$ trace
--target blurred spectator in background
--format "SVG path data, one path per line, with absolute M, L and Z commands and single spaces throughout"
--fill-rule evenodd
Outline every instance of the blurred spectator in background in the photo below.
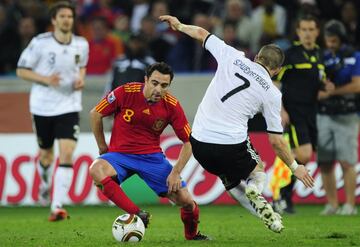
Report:
M 318 139 L 318 164 L 321 169 L 321 174 L 328 204 L 321 213 L 323 215 L 337 214 L 348 215 L 358 214 L 355 205 L 356 175 L 355 166 L 358 161 L 358 144 L 359 122 L 358 111 L 359 113 L 359 96 L 355 94 L 360 93 L 360 52 L 355 51 L 352 47 L 348 45 L 346 29 L 342 23 L 336 20 L 332 20 L 326 23 L 324 30 L 325 43 L 327 49 L 324 55 L 326 73 L 330 80 L 333 81 L 336 87 L 331 93 L 322 95 L 325 99 L 320 101 L 319 106 L 319 114 L 317 115 Z M 346 199 L 345 203 L 340 210 L 337 195 L 337 185 L 335 176 L 334 165 L 335 161 L 339 162 L 343 172 L 344 186 Z
M 188 36 L 182 35 L 179 39 L 178 43 L 174 46 L 169 55 L 169 62 L 175 71 L 180 72 L 188 71 L 197 72 L 204 72 L 215 71 L 217 67 L 217 63 L 213 56 L 208 51 L 203 48 L 202 44 Z M 193 19 L 192 24 L 203 28 L 210 31 L 212 27 L 210 19 L 207 15 L 200 13 L 195 14 Z
M 274 0 L 264 0 L 262 4 L 253 10 L 251 22 L 252 22 L 251 27 L 252 37 L 251 48 L 254 53 L 264 44 L 270 43 L 277 39 L 282 37 L 285 33 L 286 23 L 286 10 L 280 5 L 276 4 Z
M 89 42 L 89 50 L 90 52 L 88 65 L 87 70 L 88 74 L 103 74 L 109 72 L 110 69 L 113 62 L 117 57 L 119 55 L 124 53 L 124 47 L 120 40 L 114 36 L 111 35 L 106 19 L 102 17 L 96 17 L 92 20 L 91 25 L 93 34 L 93 38 Z
M 172 30 L 166 22 L 162 22 L 158 20 L 159 16 L 163 15 L 167 15 L 171 13 L 169 13 L 169 9 L 168 2 L 165 0 L 156 0 L 152 5 L 150 11 L 150 15 L 155 21 L 156 19 L 156 32 L 165 40 L 172 46 L 175 45 L 178 40 L 178 34 Z M 163 58 L 166 59 L 168 58 Z
M 169 39 L 162 33 L 157 32 L 156 28 L 157 20 L 158 19 L 155 19 L 151 16 L 147 16 L 142 19 L 141 23 L 140 34 L 141 34 L 145 37 L 148 44 L 149 49 L 152 55 L 156 61 L 163 62 L 161 61 L 167 62 L 168 58 L 168 54 L 176 41 L 176 40 Z
M 20 58 L 20 56 L 21 52 L 25 49 L 37 32 L 37 28 L 34 19 L 31 17 L 24 17 L 20 19 L 18 26 L 17 32 L 18 36 L 16 41 L 17 49 Z
M 18 26 L 21 21 L 24 17 L 28 18 L 32 18 L 36 25 L 36 29 L 43 32 L 48 24 L 47 7 L 42 1 L 32 0 L 27 1 L 4 1 L 0 6 L 0 44 L 1 48 L 0 53 L 0 74 L 7 74 L 15 72 L 17 61 L 20 55 L 21 50 L 19 38 L 18 33 Z M 28 32 L 25 29 L 24 32 Z
M 169 13 L 169 9 L 168 4 L 166 0 L 157 0 L 152 4 L 150 14 L 153 18 L 157 20 L 159 16 L 164 15 L 168 15 Z M 165 32 L 169 30 L 171 30 L 166 22 L 159 22 L 159 20 L 156 24 L 156 31 L 159 32 Z
M 218 0 L 124 0 L 120 1 L 114 0 L 68 0 L 77 4 L 76 10 L 80 17 L 75 26 L 75 32 L 90 41 L 94 40 L 94 32 L 93 19 L 102 18 L 106 20 L 108 28 L 109 37 L 117 37 L 120 41 L 120 45 L 115 45 L 122 53 L 121 43 L 125 44 L 128 40 L 131 33 L 141 33 L 145 35 L 149 44 L 149 49 L 157 61 L 164 61 L 173 65 L 175 71 L 213 71 L 212 62 L 207 61 L 207 55 L 202 55 L 201 48 L 191 44 L 179 34 L 172 31 L 166 23 L 160 22 L 156 19 L 159 15 L 174 14 L 181 20 L 192 23 L 197 19 L 211 26 L 213 33 L 225 39 L 231 39 L 232 29 L 228 24 L 232 22 L 236 23 L 235 39 L 240 43 L 240 48 L 251 56 L 249 50 L 254 54 L 263 42 L 274 42 L 283 49 L 288 48 L 296 29 L 295 24 L 299 16 L 309 13 L 321 18 L 322 22 L 330 18 L 340 19 L 345 24 L 349 37 L 349 42 L 354 45 L 360 47 L 360 35 L 359 18 L 360 1 L 350 0 Z M 3 36 L 9 30 L 16 30 L 21 19 L 25 17 L 31 17 L 35 23 L 37 32 L 51 31 L 52 26 L 48 24 L 47 7 L 57 0 L 2 0 L 1 5 L 5 8 L 6 18 L 6 29 L 2 24 L 0 30 L 1 43 L 7 43 L 2 48 L 12 53 L 13 48 L 9 48 L 17 43 L 15 33 Z M 175 54 L 181 53 L 174 48 L 191 52 L 187 55 L 180 54 L 190 64 L 180 64 L 180 61 L 176 61 Z M 0 71 L 5 71 L 3 67 L 11 67 L 12 55 L 4 54 L 5 61 L 0 64 Z M 90 73 L 103 73 L 104 69 L 93 72 L 92 65 L 94 61 L 90 61 Z M 109 63 L 99 62 L 99 66 L 107 67 Z M 107 53 L 109 49 L 107 44 L 103 52 Z M 186 57 L 194 57 L 194 61 Z M 13 69 L 5 69 L 7 71 L 13 71 Z M 119 43 L 116 38 L 114 43 Z M 224 35 L 224 26 L 226 30 Z
M 235 22 L 230 20 L 228 20 L 224 22 L 223 27 L 223 37 L 222 37 L 225 43 L 241 51 L 245 52 L 246 57 L 253 59 L 254 55 L 250 50 L 248 43 L 244 43 L 238 39 L 236 31 L 237 30 L 237 26 Z
M 129 23 L 129 17 L 126 15 L 121 15 L 117 17 L 114 23 L 114 27 L 113 32 L 114 35 L 120 38 L 121 41 L 125 44 L 127 43 L 131 34 Z
M 19 6 L 22 10 L 23 14 L 22 16 L 31 17 L 33 18 L 36 24 L 38 32 L 42 32 L 47 31 L 49 24 L 48 8 L 46 4 L 42 1 L 36 0 L 27 0 L 25 1 L 18 1 Z M 52 25 L 50 24 L 50 25 L 52 29 Z
M 214 32 L 218 37 L 223 37 L 224 27 L 224 22 L 233 22 L 236 26 L 236 34 L 237 38 L 244 46 L 248 46 L 251 41 L 253 32 L 250 19 L 246 14 L 245 9 L 246 11 L 246 5 L 245 0 L 227 0 L 225 6 L 225 12 L 224 17 L 220 19 L 220 18 L 216 20 L 216 23 L 214 28 Z
M 229 10 L 225 7 L 226 5 L 229 1 L 219 0 L 213 0 L 210 8 L 209 13 L 215 17 L 223 20 L 224 19 L 226 18 L 227 12 L 229 12 Z M 246 16 L 251 16 L 251 13 L 254 5 L 254 1 L 246 0 L 241 0 L 242 8 L 242 12 L 244 12 Z M 239 10 L 233 10 L 236 12 Z M 203 13 L 205 13 L 204 10 Z
M 142 23 L 143 18 L 148 15 L 149 9 L 150 7 L 149 0 L 132 0 L 133 4 L 132 14 L 131 15 L 130 28 L 133 33 L 136 33 L 140 31 Z
M 222 36 L 223 40 L 226 44 L 231 46 L 239 50 L 240 46 L 240 42 L 236 35 L 236 24 L 235 22 L 230 20 L 226 20 L 223 24 L 222 30 L 223 34 Z
M 134 34 L 130 36 L 129 41 L 126 46 L 125 54 L 114 61 L 113 67 L 111 85 L 111 90 L 106 91 L 112 91 L 117 87 L 122 85 L 128 82 L 144 82 L 145 72 L 146 68 L 152 64 L 156 62 L 152 57 L 148 55 L 148 49 L 146 39 L 141 35 L 137 35 Z
M 109 26 L 112 28 L 117 17 L 122 14 L 122 10 L 113 6 L 112 4 L 112 0 L 93 0 L 92 2 L 86 1 L 82 4 L 84 5 L 81 11 L 80 15 L 82 19 L 90 20 L 94 18 L 95 17 L 102 17 L 106 19 Z
M 16 45 L 13 40 L 16 40 L 16 33 L 12 28 L 12 27 L 8 21 L 7 16 L 6 10 L 4 6 L 0 5 L 0 50 L 1 48 L 0 57 L 0 74 L 6 74 L 11 72 L 15 70 L 17 62 L 18 56 L 17 50 L 16 49 Z
M 345 1 L 341 9 L 341 20 L 345 26 L 347 35 L 348 42 L 352 45 L 355 46 L 359 48 L 360 46 L 359 41 L 360 43 L 359 31 L 360 31 L 358 11 L 357 7 L 355 3 L 351 1 Z

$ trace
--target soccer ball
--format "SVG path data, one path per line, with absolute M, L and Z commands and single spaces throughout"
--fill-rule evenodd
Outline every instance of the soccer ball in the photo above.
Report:
M 145 227 L 141 219 L 141 218 L 134 214 L 125 214 L 118 216 L 113 223 L 112 228 L 112 233 L 115 239 L 120 242 L 137 242 L 141 241 L 145 233 Z

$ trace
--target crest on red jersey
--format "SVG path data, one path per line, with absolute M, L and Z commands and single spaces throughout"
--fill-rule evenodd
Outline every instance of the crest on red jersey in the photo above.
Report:
M 116 98 L 116 96 L 115 98 L 114 92 L 112 92 L 107 96 L 107 100 L 110 105 L 114 100 L 115 102 Z
M 152 129 L 156 131 L 160 131 L 164 126 L 165 124 L 165 120 L 161 119 L 157 119 L 156 121 L 155 119 L 154 125 L 153 123 Z

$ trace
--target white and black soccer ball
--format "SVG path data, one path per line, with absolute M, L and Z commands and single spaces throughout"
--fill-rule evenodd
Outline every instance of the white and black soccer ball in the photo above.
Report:
M 145 233 L 145 227 L 141 218 L 134 214 L 124 214 L 119 216 L 118 216 L 113 223 L 112 228 L 112 233 L 115 239 L 120 242 L 137 242 L 141 241 Z

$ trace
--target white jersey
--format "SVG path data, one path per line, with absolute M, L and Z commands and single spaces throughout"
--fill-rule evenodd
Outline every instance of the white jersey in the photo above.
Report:
M 30 69 L 39 74 L 45 76 L 49 76 L 58 73 L 60 78 L 60 84 L 58 87 L 48 86 L 38 83 L 33 83 L 30 95 L 30 113 L 42 116 L 53 116 L 73 112 L 78 112 L 82 110 L 81 97 L 81 90 L 74 90 L 73 86 L 75 81 L 79 78 L 79 74 L 80 68 L 85 67 L 87 63 L 89 50 L 88 42 L 82 37 L 73 35 L 70 44 L 62 44 L 57 41 L 52 32 L 48 32 L 35 36 L 28 46 L 22 53 L 18 63 L 18 68 L 23 68 Z
M 243 53 L 228 45 L 214 35 L 210 35 L 204 43 L 204 47 L 216 58 L 218 65 L 217 70 L 198 108 L 194 121 L 192 132 L 192 136 L 199 141 L 208 143 L 225 144 L 236 144 L 245 141 L 248 135 L 248 120 L 252 118 L 257 113 L 261 112 L 266 121 L 267 127 L 267 131 L 271 133 L 282 133 L 283 129 L 281 122 L 281 93 L 273 83 L 269 74 L 265 67 L 246 58 Z

